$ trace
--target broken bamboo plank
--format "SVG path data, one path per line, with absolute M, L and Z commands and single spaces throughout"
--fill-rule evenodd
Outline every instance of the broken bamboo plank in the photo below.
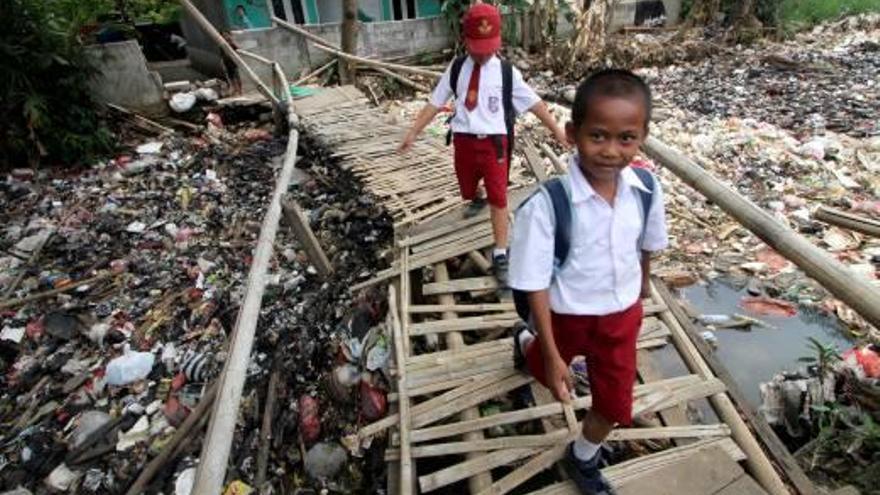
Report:
M 338 59 L 334 59 L 315 70 L 297 80 L 292 83 L 293 86 L 297 86 L 304 83 L 313 78 L 316 77 L 327 70 L 335 64 L 337 63 Z
M 228 355 L 219 379 L 220 387 L 202 449 L 193 489 L 195 493 L 221 493 L 229 457 L 234 428 L 238 418 L 240 401 L 249 362 L 266 282 L 266 276 L 281 217 L 281 201 L 289 186 L 296 162 L 299 132 L 293 128 L 289 132 L 288 144 L 282 168 L 279 173 L 273 194 L 267 207 L 254 253 L 244 297 L 233 332 Z M 294 114 L 290 110 L 289 119 Z
M 797 265 L 809 276 L 815 279 L 839 299 L 845 303 L 876 327 L 880 328 L 880 292 L 867 281 L 853 275 L 851 271 L 839 261 L 788 227 L 775 220 L 772 216 L 732 189 L 721 182 L 683 154 L 672 149 L 653 137 L 648 137 L 643 148 L 649 155 L 713 202 L 782 255 Z M 772 492 L 767 486 L 762 484 L 765 488 Z
M 419 485 L 422 492 L 429 492 L 456 482 L 478 473 L 487 472 L 496 467 L 503 466 L 537 453 L 539 449 L 527 448 L 525 449 L 512 449 L 480 456 L 441 470 L 419 477 Z
M 451 304 L 440 304 L 410 305 L 409 312 L 414 314 L 429 313 L 440 313 L 444 312 L 459 313 L 488 312 L 509 312 L 515 310 L 515 305 L 512 303 L 494 303 L 472 304 Z
M 726 393 L 719 393 L 709 397 L 710 402 L 721 420 L 731 427 L 733 438 L 745 453 L 747 457 L 746 461 L 750 471 L 763 488 L 773 495 L 787 495 L 788 491 L 775 469 L 770 462 L 734 406 Z M 661 319 L 671 330 L 673 343 L 690 371 L 706 378 L 716 378 L 711 369 L 702 358 L 695 346 L 671 311 L 660 314 Z M 658 301 L 664 300 L 657 288 L 656 284 L 652 283 L 652 297 Z M 674 301 L 666 300 L 666 305 L 670 306 Z
M 297 238 L 305 249 L 310 261 L 314 264 L 321 276 L 325 278 L 332 274 L 333 270 L 331 265 L 312 230 L 305 215 L 299 207 L 296 201 L 286 196 L 282 203 L 282 208 L 285 221 L 289 227 L 293 229 Z
M 500 327 L 508 327 L 519 321 L 519 315 L 515 313 L 505 313 L 476 316 L 464 318 L 458 318 L 451 320 L 441 320 L 418 323 L 411 326 L 410 331 L 410 335 L 421 335 L 454 331 L 486 329 Z
M 499 288 L 499 284 L 497 280 L 494 276 L 486 276 L 484 277 L 477 277 L 461 279 L 454 279 L 447 282 L 434 282 L 425 284 L 422 289 L 423 295 L 430 295 L 445 294 L 459 292 L 468 292 L 476 290 L 495 289 Z
M 390 285 L 388 298 L 389 306 L 388 312 L 389 316 L 389 322 L 393 330 L 395 359 L 399 364 L 397 373 L 399 418 L 398 427 L 400 438 L 400 490 L 403 495 L 411 493 L 413 472 L 412 462 L 410 452 L 410 428 L 411 422 L 409 398 L 407 394 L 405 385 L 406 381 L 406 357 L 403 340 L 405 338 L 397 312 L 397 296 L 393 285 Z M 402 297 L 409 297 L 406 291 L 402 291 Z M 404 258 L 404 267 L 406 262 Z
M 543 182 L 547 180 L 547 175 L 545 171 L 543 163 L 538 152 L 531 141 L 526 141 L 523 151 L 525 155 L 527 165 L 539 182 Z
M 477 451 L 491 451 L 516 448 L 548 447 L 567 441 L 571 435 L 570 429 L 558 429 L 544 434 L 534 435 L 516 435 L 504 437 L 473 441 L 453 442 L 411 447 L 411 457 L 418 458 L 462 454 Z M 623 441 L 682 438 L 703 438 L 726 437 L 730 435 L 730 428 L 724 424 L 704 425 L 668 426 L 640 428 L 622 428 L 613 430 L 606 441 Z M 399 449 L 389 449 L 386 454 L 386 460 L 394 460 L 399 458 Z
M 824 206 L 820 206 L 812 214 L 813 218 L 834 225 L 875 237 L 880 238 L 880 221 L 870 218 L 854 214 L 837 209 Z
M 782 468 L 789 480 L 802 495 L 814 495 L 818 493 L 817 489 L 795 459 L 762 416 L 757 413 L 749 403 L 726 367 L 715 355 L 699 334 L 697 330 L 691 323 L 683 308 L 675 301 L 674 297 L 665 285 L 655 280 L 654 287 L 660 299 L 666 303 L 673 317 L 679 322 L 680 326 L 713 373 L 727 386 L 727 390 L 733 403 L 746 419 L 748 423 L 756 432 L 777 465 Z

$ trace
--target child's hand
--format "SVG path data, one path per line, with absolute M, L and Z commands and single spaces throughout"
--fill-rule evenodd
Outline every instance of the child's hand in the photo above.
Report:
M 400 153 L 406 153 L 411 149 L 415 139 L 415 136 L 412 135 L 412 133 L 408 132 L 399 146 L 397 151 Z
M 555 358 L 545 360 L 545 374 L 550 389 L 556 399 L 565 403 L 569 403 L 571 398 L 571 393 L 574 389 L 573 381 L 568 366 L 558 354 Z

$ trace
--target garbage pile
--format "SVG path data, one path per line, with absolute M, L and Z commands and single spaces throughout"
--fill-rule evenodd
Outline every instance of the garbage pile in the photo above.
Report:
M 199 404 L 223 365 L 260 225 L 287 144 L 253 122 L 226 126 L 220 113 L 209 113 L 205 133 L 190 138 L 172 137 L 125 145 L 132 150 L 77 173 L 16 169 L 0 183 L 0 428 L 0 490 L 24 489 L 20 492 L 123 493 Z M 277 417 L 300 417 L 298 397 L 318 395 L 318 419 L 328 442 L 342 437 L 342 429 L 356 429 L 358 402 L 331 407 L 325 380 L 330 374 L 335 338 L 352 337 L 339 323 L 355 304 L 346 295 L 352 281 L 367 278 L 382 263 L 366 245 L 382 246 L 390 238 L 390 222 L 377 206 L 361 196 L 354 181 L 333 176 L 321 165 L 321 172 L 297 189 L 337 272 L 331 280 L 321 281 L 292 234 L 281 228 L 266 294 L 237 438 L 254 440 L 260 429 L 258 399 L 273 368 L 283 372 Z M 198 432 L 157 475 L 147 491 L 188 494 L 202 441 Z M 302 459 L 292 436 L 278 435 L 286 443 L 273 451 L 268 478 L 278 483 L 296 470 L 304 480 Z M 243 487 L 253 482 L 251 444 L 242 440 L 230 479 Z M 378 321 L 382 297 L 363 302 Z M 303 164 L 309 164 L 314 151 L 300 143 Z M 279 427 L 300 434 L 299 420 Z
M 858 486 L 867 493 L 876 487 L 875 467 L 880 454 L 879 433 L 876 426 L 880 418 L 880 347 L 868 345 L 851 349 L 840 356 L 832 349 L 814 341 L 815 355 L 802 358 L 808 365 L 797 371 L 780 373 L 769 382 L 760 384 L 762 403 L 760 411 L 769 424 L 773 426 L 789 444 L 796 447 L 795 457 L 811 471 Z
M 822 25 L 785 43 L 762 43 L 734 50 L 693 63 L 644 70 L 658 99 L 669 105 L 708 116 L 749 118 L 772 124 L 794 132 L 798 136 L 811 134 L 819 116 L 828 130 L 858 138 L 880 135 L 880 55 L 880 15 L 872 14 L 844 19 L 835 23 Z

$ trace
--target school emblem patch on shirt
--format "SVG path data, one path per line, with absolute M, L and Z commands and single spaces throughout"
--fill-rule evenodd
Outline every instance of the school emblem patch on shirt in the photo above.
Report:
M 490 96 L 488 99 L 488 105 L 490 112 L 495 113 L 499 112 L 499 98 L 496 96 Z

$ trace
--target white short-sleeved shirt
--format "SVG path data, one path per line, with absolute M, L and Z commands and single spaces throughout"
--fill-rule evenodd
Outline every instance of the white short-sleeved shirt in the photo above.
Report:
M 456 86 L 458 98 L 455 103 L 455 114 L 451 123 L 453 132 L 480 134 L 506 134 L 502 96 L 502 80 L 501 61 L 494 55 L 481 67 L 479 83 L 477 107 L 470 111 L 465 108 L 464 103 L 474 63 L 472 57 L 467 57 L 462 65 Z M 518 114 L 525 112 L 540 101 L 540 97 L 526 84 L 520 71 L 513 66 L 512 75 L 512 97 L 514 110 Z M 431 95 L 430 104 L 437 108 L 442 108 L 453 95 L 449 81 L 452 64 L 447 68 Z
M 567 260 L 554 277 L 554 232 L 552 206 L 544 194 L 536 194 L 516 212 L 510 247 L 509 286 L 522 291 L 536 291 L 550 288 L 550 308 L 556 313 L 582 315 L 605 315 L 625 310 L 639 299 L 642 277 L 638 240 L 642 232 L 642 214 L 640 201 L 634 188 L 648 190 L 630 167 L 622 170 L 613 207 L 593 189 L 580 170 L 576 156 L 570 160 L 569 172 L 562 180 L 569 180 L 572 204 L 572 240 Z M 641 248 L 651 252 L 667 248 L 668 240 L 662 191 L 658 179 L 654 186 L 653 199 Z

